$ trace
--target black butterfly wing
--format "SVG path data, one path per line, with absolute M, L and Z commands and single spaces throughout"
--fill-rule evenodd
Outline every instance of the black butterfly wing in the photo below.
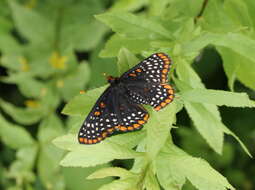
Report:
M 154 54 L 153 54 L 149 57 L 140 62 L 140 63 L 128 71 L 123 74 L 120 78 L 123 80 L 145 80 L 146 82 L 159 83 L 166 83 L 168 80 L 168 73 L 171 66 L 171 60 L 167 54 L 161 53 L 156 53 Z
M 145 59 L 136 66 L 123 74 L 120 78 L 126 85 L 128 89 L 129 97 L 133 102 L 140 104 L 148 104 L 154 107 L 155 110 L 157 111 L 164 107 L 168 104 L 173 101 L 174 97 L 174 91 L 171 85 L 167 84 L 168 80 L 168 73 L 171 66 L 171 60 L 166 54 L 162 53 L 156 53 Z
M 138 105 L 129 102 L 125 94 L 117 89 L 110 86 L 105 91 L 100 97 L 85 120 L 78 134 L 78 139 L 81 144 L 94 144 L 98 143 L 104 139 L 109 136 L 115 131 L 124 131 L 122 132 L 137 130 L 141 128 L 143 124 L 147 121 L 148 117 L 148 113 L 143 108 Z

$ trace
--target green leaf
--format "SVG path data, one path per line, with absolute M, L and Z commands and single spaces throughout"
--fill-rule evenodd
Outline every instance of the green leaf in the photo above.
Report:
M 193 89 L 191 90 L 185 91 L 181 93 L 181 96 L 184 100 L 189 102 L 204 103 L 212 104 L 220 106 L 225 105 L 225 106 L 234 107 L 254 107 L 255 105 L 249 98 L 247 94 L 245 93 L 237 93 L 219 90 L 215 90 L 197 89 Z
M 20 108 L 13 105 L 0 99 L 0 106 L 3 110 L 5 112 L 16 121 L 21 124 L 28 125 L 38 122 L 44 115 L 43 110 L 39 108 Z
M 240 67 L 241 61 L 242 63 L 241 59 L 240 55 L 239 55 L 235 53 L 231 50 L 227 48 L 223 47 L 217 47 L 217 49 L 220 53 L 223 60 L 223 67 L 226 74 L 228 78 L 228 85 L 229 87 L 233 92 L 234 88 L 234 84 L 236 77 L 236 73 L 237 71 Z
M 32 145 L 35 143 L 33 139 L 29 133 L 23 128 L 20 126 L 15 125 L 10 123 L 5 120 L 3 116 L 0 115 L 0 136 L 3 142 L 8 146 L 14 149 L 22 148 L 23 147 Z
M 169 32 L 160 24 L 144 18 L 136 16 L 133 14 L 129 13 L 125 13 L 121 12 L 123 13 L 106 13 L 98 15 L 96 15 L 96 18 L 107 25 L 111 27 L 113 31 L 118 33 L 127 37 L 141 39 L 147 38 L 150 39 L 172 39 L 171 33 Z
M 150 114 L 150 118 L 146 126 L 147 138 L 146 136 L 147 144 L 146 152 L 149 156 L 150 160 L 154 160 L 154 159 L 158 153 L 165 143 L 165 142 L 167 138 L 170 134 L 170 130 L 172 125 L 175 120 L 176 108 L 176 104 L 177 103 L 173 102 L 165 108 L 157 112 L 151 109 Z
M 53 23 L 52 23 L 41 15 L 40 15 L 32 9 L 26 8 L 18 4 L 13 1 L 9 1 L 10 7 L 11 7 L 14 21 L 18 29 L 21 33 L 23 35 L 28 39 L 35 42 L 40 42 L 44 43 L 46 39 L 48 43 L 52 41 L 54 32 Z
M 64 114 L 75 116 L 80 116 L 87 115 L 90 111 L 94 105 L 96 101 L 106 88 L 106 86 L 102 86 L 104 87 L 97 88 L 92 90 L 90 90 L 84 94 L 81 94 L 77 96 L 70 100 L 66 106 L 64 108 L 62 112 Z
M 114 12 L 127 11 L 131 11 L 129 12 L 137 10 L 141 8 L 147 4 L 147 0 L 119 0 L 114 3 L 110 9 L 110 11 Z
M 113 182 L 102 186 L 102 187 L 98 189 L 101 190 L 139 190 L 136 186 L 138 177 L 134 177 L 132 178 L 122 179 L 113 181 Z
M 114 143 L 131 148 L 133 148 L 141 142 L 145 137 L 145 131 L 143 130 L 139 130 L 141 131 L 136 131 L 136 132 L 120 134 L 113 136 L 107 140 L 111 141 L 110 142 Z
M 102 39 L 106 31 L 107 31 L 105 26 L 97 21 L 95 19 L 92 15 L 99 14 L 97 13 L 102 12 L 103 8 L 101 1 L 86 0 L 88 1 L 64 2 L 56 8 L 51 7 L 56 13 L 58 10 L 59 21 L 60 25 L 60 29 L 61 41 L 60 39 L 61 47 L 64 49 L 71 46 L 80 51 L 87 51 L 95 48 Z
M 224 2 L 224 11 L 231 19 L 232 17 L 233 22 L 234 22 L 238 25 L 245 27 L 252 27 L 252 18 L 250 17 L 247 5 L 245 1 L 231 0 L 233 1 L 228 1 Z
M 222 150 L 223 142 L 223 132 L 220 127 L 221 123 L 221 122 L 216 119 L 208 110 L 207 107 L 202 104 L 186 102 L 184 104 L 187 111 L 195 126 L 208 143 L 217 153 L 221 154 Z
M 163 152 L 161 153 L 156 161 L 157 168 L 157 175 L 159 176 L 163 175 L 163 171 L 168 173 L 171 172 L 170 178 L 166 178 L 166 176 L 160 177 L 164 184 L 171 184 L 175 189 L 179 189 L 182 187 L 185 177 L 198 189 L 205 190 L 203 189 L 214 190 L 225 190 L 230 189 L 235 190 L 229 183 L 226 178 L 212 168 L 205 160 L 198 158 L 193 157 L 184 152 L 172 144 L 168 144 L 165 148 Z
M 89 175 L 97 170 L 101 169 L 105 167 L 110 167 L 110 164 L 106 164 L 98 166 L 86 168 L 62 167 L 63 171 L 65 186 L 66 186 L 65 189 L 67 189 L 84 190 L 85 186 L 87 189 L 88 187 L 93 190 L 96 189 L 97 189 L 104 184 L 109 183 L 113 181 L 113 178 L 111 177 L 106 178 L 102 179 L 90 180 L 86 179 Z
M 30 146 L 23 147 L 17 150 L 16 156 L 17 158 L 11 165 L 8 173 L 8 177 L 14 178 L 17 180 L 24 180 L 28 182 L 34 182 L 35 178 L 35 174 L 33 172 L 34 165 L 36 160 L 37 150 L 38 152 L 38 147 L 34 145 Z
M 205 139 L 208 143 L 216 152 L 221 153 L 222 149 L 223 139 L 223 132 L 226 132 L 225 128 L 221 120 L 220 114 L 216 106 L 212 104 L 205 104 L 204 102 L 200 103 L 197 103 L 186 101 L 185 100 L 184 104 L 187 111 L 190 117 L 194 121 L 195 126 L 200 133 Z M 186 63 L 185 61 L 181 61 L 177 68 L 177 76 L 183 80 L 174 79 L 176 84 L 181 91 L 186 91 L 194 89 L 195 90 L 207 91 L 201 81 L 198 75 L 194 71 L 191 66 Z M 240 143 L 246 152 L 247 152 L 247 148 L 244 147 L 243 143 Z M 242 98 L 243 102 L 247 102 L 247 98 Z M 253 103 L 249 99 L 249 105 Z M 235 135 L 232 136 L 236 139 Z M 241 102 L 238 100 L 239 104 Z M 230 132 L 226 134 L 231 134 Z M 237 139 L 239 143 L 239 141 L 241 140 Z
M 203 48 L 208 45 L 211 44 L 222 47 L 226 47 L 243 56 L 249 60 L 252 61 L 252 64 L 255 64 L 255 56 L 253 52 L 255 51 L 255 40 L 252 39 L 242 34 L 232 33 L 222 34 L 218 34 L 206 32 L 202 35 L 201 35 L 194 39 L 188 42 L 183 44 L 182 48 L 184 55 L 188 55 L 192 52 L 198 52 Z
M 70 150 L 72 152 L 69 152 L 61 162 L 60 164 L 63 166 L 71 166 L 73 167 L 78 166 L 85 167 L 94 166 L 100 164 L 106 163 L 113 160 L 114 159 L 129 159 L 139 157 L 144 155 L 141 153 L 136 152 L 131 149 L 127 148 L 126 146 L 122 146 L 108 141 L 107 139 L 100 143 L 95 145 L 89 146 L 78 144 L 77 137 L 73 135 L 64 135 L 66 136 L 59 137 L 52 142 L 58 147 L 66 150 Z
M 223 131 L 227 134 L 233 136 L 238 142 L 246 153 L 252 158 L 253 158 L 253 157 L 247 148 L 244 144 L 240 139 L 239 137 L 234 134 L 236 133 L 234 133 L 230 130 L 224 125 L 222 125 Z
M 28 97 L 37 98 L 41 95 L 42 91 L 42 89 L 46 88 L 46 85 L 41 82 L 33 77 L 31 73 L 24 72 L 21 72 L 17 73 L 11 74 L 7 77 L 2 78 L 2 81 L 7 83 L 16 84 L 18 85 L 19 89 L 24 96 Z
M 98 170 L 92 174 L 87 177 L 87 179 L 98 179 L 107 177 L 112 176 L 120 177 L 122 180 L 122 178 L 126 178 L 134 176 L 134 174 L 127 170 L 119 167 L 108 167 L 110 168 L 105 168 Z
M 156 178 L 153 172 L 152 167 L 151 167 L 147 170 L 146 171 L 145 184 L 146 190 L 160 190 L 160 187 Z
M 138 63 L 138 59 L 127 49 L 125 48 L 121 48 L 118 56 L 118 60 L 117 65 L 118 65 L 119 75 L 121 75 L 125 72 L 133 67 Z
M 59 90 L 61 93 L 64 99 L 64 100 L 68 101 L 68 100 L 76 95 L 79 91 L 84 89 L 85 86 L 88 82 L 90 78 L 90 68 L 87 63 L 81 63 L 77 68 L 76 70 L 75 70 L 71 73 L 67 75 L 62 79 L 59 79 L 60 82 L 64 84 L 60 86 L 59 85 Z
M 105 47 L 104 48 L 100 53 L 100 56 L 103 57 L 113 57 L 117 56 L 121 48 L 124 47 L 126 48 L 133 53 L 139 53 L 144 50 L 146 50 L 149 48 L 150 44 L 150 40 L 146 39 L 143 39 L 129 38 L 116 34 L 115 34 L 110 37 L 110 38 L 106 43 Z
M 64 184 L 62 172 L 59 163 L 63 156 L 64 151 L 59 149 L 52 144 L 51 142 L 54 138 L 63 134 L 64 133 L 62 121 L 54 114 L 51 114 L 51 115 L 43 120 L 40 124 L 39 128 L 38 137 L 40 145 L 40 151 L 38 157 L 38 161 L 37 166 L 38 174 L 42 183 L 43 183 L 45 187 L 49 188 L 60 189 L 64 189 Z

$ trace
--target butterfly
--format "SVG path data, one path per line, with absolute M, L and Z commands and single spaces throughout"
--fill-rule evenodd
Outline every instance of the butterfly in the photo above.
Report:
M 174 100 L 174 91 L 171 85 L 168 84 L 168 74 L 172 61 L 165 53 L 155 53 L 142 61 L 119 77 L 108 76 L 107 79 L 110 85 L 99 98 L 80 128 L 78 135 L 78 141 L 82 144 L 94 144 L 98 143 L 116 131 L 127 132 L 138 130 L 142 128 L 149 118 L 149 114 L 142 106 L 142 104 L 151 105 L 157 112 L 163 108 L 168 104 Z

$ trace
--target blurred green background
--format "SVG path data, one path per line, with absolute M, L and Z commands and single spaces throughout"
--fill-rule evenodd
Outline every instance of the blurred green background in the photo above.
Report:
M 73 121 L 60 113 L 66 103 L 80 91 L 98 87 L 106 83 L 102 73 L 104 72 L 113 76 L 117 75 L 116 56 L 98 56 L 106 54 L 106 51 L 102 51 L 107 41 L 113 33 L 109 28 L 95 19 L 94 15 L 110 11 L 129 11 L 139 15 L 145 15 L 155 11 L 149 8 L 158 1 L 137 0 L 40 0 L 0 0 L 0 126 L 0 189 L 12 190 L 27 189 L 25 190 L 62 189 L 74 190 L 85 189 L 94 190 L 113 179 L 95 180 L 88 180 L 84 178 L 96 168 L 64 168 L 59 166 L 59 162 L 65 153 L 54 146 L 51 142 L 54 138 L 66 133 L 71 128 Z M 254 160 L 248 157 L 234 139 L 226 137 L 222 156 L 212 151 L 194 128 L 185 110 L 177 114 L 177 125 L 182 127 L 173 130 L 173 138 L 175 143 L 191 155 L 204 158 L 217 170 L 227 178 L 236 189 L 250 190 L 255 189 L 255 167 Z M 206 87 L 212 89 L 229 90 L 227 77 L 223 69 L 221 54 L 212 46 L 207 46 L 193 61 L 193 66 L 202 79 Z M 235 132 L 249 149 L 252 155 L 255 155 L 255 109 L 246 109 L 221 107 L 220 111 L 223 119 L 223 123 L 230 127 Z M 248 85 L 235 81 L 235 91 L 248 93 L 251 99 L 255 100 L 255 92 L 251 88 L 254 84 Z M 115 161 L 109 165 L 120 166 L 129 168 L 133 161 Z M 190 184 L 186 184 L 184 189 L 194 189 Z M 155 16 L 150 18 L 156 21 L 159 19 Z M 145 40 L 144 44 L 144 49 L 148 48 Z M 143 53 L 138 49 L 133 53 Z M 129 41 L 129 48 L 132 47 L 132 41 Z M 167 2 L 175 2 L 163 0 L 158 3 Z M 239 10 L 232 9 L 233 14 Z M 255 80 L 251 78 L 247 83 Z M 199 1 L 202 7 L 203 1 Z M 164 7 L 170 6 L 165 3 Z M 119 50 L 117 45 L 115 51 Z

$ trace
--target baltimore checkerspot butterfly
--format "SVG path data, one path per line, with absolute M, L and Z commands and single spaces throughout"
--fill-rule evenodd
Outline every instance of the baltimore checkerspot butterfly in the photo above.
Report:
M 111 76 L 107 77 L 110 86 L 105 90 L 98 100 L 85 120 L 78 134 L 78 141 L 82 144 L 93 144 L 98 143 L 110 135 L 115 131 L 127 132 L 141 129 L 143 125 L 147 122 L 149 115 L 147 111 L 143 108 L 141 104 L 147 104 L 153 106 L 156 111 L 158 111 L 163 108 L 168 104 L 174 100 L 174 91 L 171 85 L 167 84 L 168 80 L 168 74 L 171 64 L 171 60 L 165 53 L 155 53 L 141 62 L 131 69 L 124 73 L 121 77 L 117 78 Z

